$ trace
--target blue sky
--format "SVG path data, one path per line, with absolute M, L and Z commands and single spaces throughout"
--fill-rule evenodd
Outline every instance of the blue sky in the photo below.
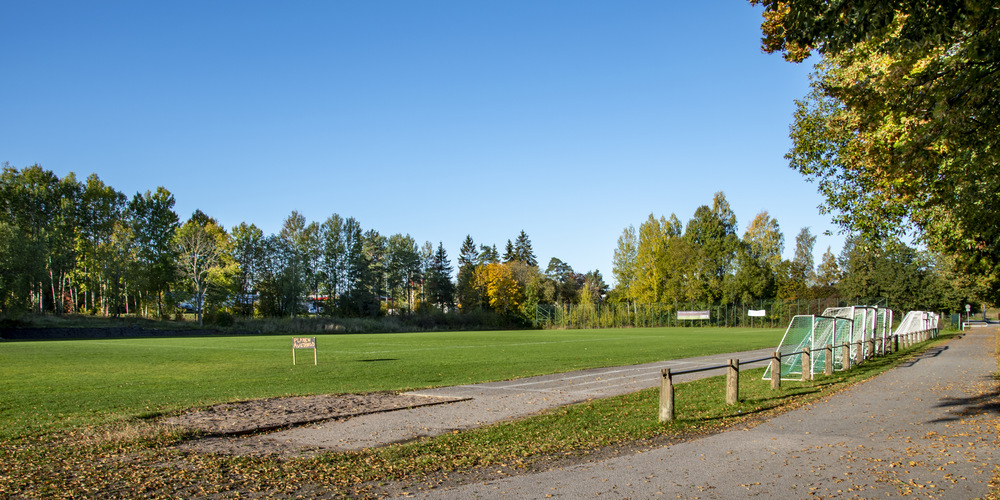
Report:
M 245 220 L 273 234 L 293 209 L 320 223 L 333 213 L 357 218 L 365 229 L 412 235 L 419 242 L 442 243 L 454 260 L 467 233 L 479 244 L 503 245 L 525 230 L 543 267 L 555 256 L 582 272 L 598 268 L 610 284 L 615 245 L 625 226 L 641 224 L 649 214 L 676 215 L 684 222 L 722 190 L 738 217 L 740 235 L 758 211 L 766 210 L 778 220 L 786 239 L 785 256 L 793 255 L 795 235 L 806 225 L 817 236 L 816 262 L 830 244 L 838 254 L 844 240 L 817 207 L 821 201 L 815 186 L 787 167 L 788 131 L 795 99 L 805 95 L 811 66 L 791 64 L 760 51 L 759 9 L 737 0 L 692 2 L 567 0 L 490 2 L 431 1 L 194 2 L 2 2 L 0 9 L 6 39 L 0 49 L 0 159 L 18 168 L 37 163 L 61 176 L 74 171 L 81 179 L 92 173 L 128 196 L 163 185 L 175 195 L 181 220 L 199 208 L 229 228 Z

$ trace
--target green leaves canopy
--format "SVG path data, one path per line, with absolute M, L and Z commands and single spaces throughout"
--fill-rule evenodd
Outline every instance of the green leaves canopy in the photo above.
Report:
M 795 144 L 788 156 L 792 167 L 817 183 L 826 200 L 822 208 L 835 215 L 834 220 L 849 231 L 862 233 L 870 240 L 903 234 L 912 225 L 931 248 L 955 256 L 955 263 L 966 272 L 988 276 L 988 300 L 1000 302 L 1000 217 L 998 147 L 1000 136 L 1000 14 L 994 3 L 986 0 L 952 1 L 847 2 L 750 0 L 764 6 L 763 49 L 783 53 L 788 60 L 802 61 L 815 50 L 824 56 L 814 75 L 811 93 L 798 104 L 791 135 Z

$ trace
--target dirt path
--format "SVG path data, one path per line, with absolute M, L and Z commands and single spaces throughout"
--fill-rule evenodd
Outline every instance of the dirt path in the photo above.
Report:
M 748 360 L 768 357 L 773 349 L 760 350 L 666 361 L 633 366 L 603 368 L 505 381 L 439 388 L 396 395 L 386 393 L 265 400 L 240 404 L 228 404 L 170 419 L 168 423 L 198 428 L 215 436 L 183 443 L 182 447 L 196 451 L 231 454 L 275 454 L 298 456 L 331 451 L 351 451 L 448 433 L 532 415 L 551 408 L 583 401 L 629 393 L 659 385 L 661 368 L 679 369 L 724 364 L 731 358 Z M 717 375 L 719 371 L 674 377 L 676 382 Z M 243 435 L 258 430 L 285 429 L 265 434 Z M 745 364 L 745 368 L 765 365 L 761 363 Z
M 995 378 L 994 331 L 975 330 L 869 381 L 801 409 L 786 413 L 752 428 L 730 431 L 641 453 L 548 471 L 450 488 L 406 492 L 406 498 L 609 498 L 690 498 L 713 499 L 753 497 L 774 498 L 892 498 L 911 495 L 917 498 L 971 499 L 985 496 L 998 462 L 997 428 L 1000 423 L 1000 398 Z

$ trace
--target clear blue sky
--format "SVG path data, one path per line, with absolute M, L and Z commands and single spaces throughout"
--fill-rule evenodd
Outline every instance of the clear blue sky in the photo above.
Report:
M 793 100 L 807 92 L 809 65 L 794 65 L 760 51 L 759 10 L 740 0 L 687 2 L 641 1 L 298 1 L 50 2 L 0 2 L 4 41 L 0 50 L 0 159 L 20 168 L 37 163 L 61 176 L 73 171 L 82 179 L 92 173 L 128 196 L 163 185 L 174 194 L 182 221 L 199 208 L 229 228 L 245 220 L 273 234 L 293 209 L 320 223 L 333 213 L 357 218 L 364 227 L 384 234 L 409 233 L 419 242 L 442 242 L 454 260 L 467 233 L 479 244 L 503 245 L 525 229 L 543 268 L 555 256 L 582 272 L 598 268 L 610 284 L 615 243 L 625 227 L 642 223 L 650 213 L 688 219 L 718 191 L 724 191 L 738 218 L 740 235 L 756 214 L 765 209 L 778 220 L 786 239 L 785 256 L 792 256 L 795 236 L 804 225 L 817 235 L 816 262 L 829 244 L 839 254 L 843 237 L 821 235 L 836 228 L 817 209 L 816 187 L 786 165 Z

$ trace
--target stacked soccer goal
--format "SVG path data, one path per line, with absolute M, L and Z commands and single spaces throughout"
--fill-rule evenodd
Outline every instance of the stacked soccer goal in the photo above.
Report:
M 914 333 L 933 331 L 937 330 L 940 317 L 937 313 L 922 311 L 911 311 L 906 314 L 894 333 L 895 336 L 899 336 Z
M 801 379 L 804 370 L 809 370 L 810 375 L 821 371 L 826 367 L 827 345 L 834 345 L 832 361 L 835 369 L 843 369 L 844 349 L 850 349 L 850 359 L 863 359 L 874 354 L 868 351 L 873 343 L 866 342 L 880 337 L 883 345 L 892 323 L 892 310 L 873 306 L 853 306 L 826 309 L 822 315 L 798 315 L 793 317 L 777 350 L 782 354 L 780 369 L 780 379 Z M 803 352 L 807 347 L 810 351 L 809 366 L 803 366 L 804 359 Z M 763 378 L 770 379 L 771 367 L 765 370 Z

